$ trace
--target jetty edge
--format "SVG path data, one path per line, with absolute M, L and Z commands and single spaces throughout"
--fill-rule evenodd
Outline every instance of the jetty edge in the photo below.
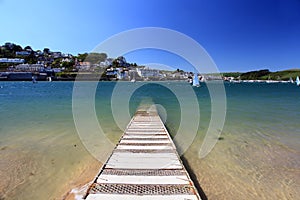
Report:
M 182 162 L 174 144 L 167 130 L 157 112 L 155 105 L 147 108 L 139 108 L 129 123 L 121 138 L 110 156 L 100 170 L 99 174 L 95 178 L 91 185 L 89 186 L 83 199 L 90 200 L 114 200 L 118 199 L 127 200 L 199 200 L 201 199 L 197 190 Z

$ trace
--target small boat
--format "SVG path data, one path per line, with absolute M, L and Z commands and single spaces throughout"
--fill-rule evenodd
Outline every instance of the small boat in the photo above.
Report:
M 52 82 L 52 77 L 48 77 L 48 81 L 51 82 Z
M 32 81 L 33 83 L 37 83 L 36 77 L 34 76 L 32 76 Z
M 228 82 L 233 83 L 241 83 L 241 80 L 231 80 Z
M 289 82 L 292 83 L 294 83 L 294 81 L 291 76 Z
M 200 87 L 199 79 L 197 73 L 194 73 L 193 82 L 192 81 L 192 86 L 196 87 Z
M 133 82 L 133 83 L 137 81 L 134 79 L 133 79 L 129 82 Z
M 296 85 L 299 86 L 300 86 L 300 83 L 299 76 L 297 76 L 296 81 Z

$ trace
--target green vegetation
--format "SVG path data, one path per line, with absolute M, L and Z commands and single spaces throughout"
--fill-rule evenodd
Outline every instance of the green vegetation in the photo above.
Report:
M 280 80 L 289 80 L 291 76 L 294 79 L 298 76 L 300 75 L 300 69 L 295 69 L 273 72 L 271 72 L 267 69 L 263 69 L 265 70 L 253 71 L 241 74 L 240 76 L 241 80 Z
M 0 63 L 0 73 L 2 71 L 6 71 L 6 69 L 10 66 L 12 65 L 9 63 Z
M 294 81 L 298 75 L 299 77 L 300 75 L 300 69 L 295 69 L 293 70 L 286 70 L 282 71 L 272 72 L 269 74 L 271 80 L 288 80 L 291 78 L 289 77 L 293 78 Z M 263 76 L 262 78 L 261 76 L 262 80 L 267 80 L 269 77 L 269 76 Z
M 6 44 L 0 47 L 0 58 L 20 58 L 25 59 L 26 63 L 32 64 L 37 62 L 37 59 L 34 54 L 34 50 L 33 52 L 30 46 L 26 46 L 24 49 L 19 45 L 8 43 L 6 43 Z M 20 52 L 21 51 L 26 51 L 31 54 L 24 56 L 20 55 L 16 55 L 16 52 Z
M 237 78 L 243 73 L 240 72 L 226 72 L 222 73 L 222 76 L 228 77 L 232 77 Z
M 174 72 L 181 73 L 185 72 L 184 71 L 180 69 L 178 69 Z
M 79 62 L 86 62 L 92 65 L 97 64 L 106 60 L 108 55 L 104 53 L 98 53 L 94 52 L 90 53 L 78 54 L 78 56 L 68 55 L 69 54 L 64 55 L 60 52 L 52 52 L 49 48 L 45 48 L 41 50 L 34 51 L 31 46 L 27 46 L 23 48 L 19 45 L 12 43 L 8 42 L 1 46 L 0 47 L 0 58 L 8 58 L 12 59 L 15 58 L 24 59 L 24 63 L 29 64 L 35 64 L 39 62 L 47 66 L 51 66 L 53 68 L 63 68 L 67 71 L 71 71 L 74 69 L 76 60 Z M 0 71 L 5 71 L 9 67 L 13 65 L 17 65 L 17 63 L 0 63 Z
M 265 80 L 260 78 L 264 77 L 268 76 L 271 72 L 267 69 L 263 69 L 263 70 L 256 71 L 252 71 L 241 74 L 240 77 L 241 80 Z
M 19 45 L 11 44 L 10 46 L 10 43 L 6 43 L 5 45 L 1 46 L 0 51 L 0 58 L 16 58 L 17 56 L 16 57 L 16 52 L 21 51 L 24 49 Z
M 91 64 L 95 64 L 105 61 L 107 58 L 107 54 L 103 53 L 99 53 L 91 52 L 93 53 L 85 54 L 83 55 L 86 56 L 84 60 L 84 62 L 90 62 Z
M 76 57 L 79 62 L 81 62 L 85 61 L 85 60 L 88 55 L 88 53 L 83 53 L 85 54 L 78 54 L 78 56 Z

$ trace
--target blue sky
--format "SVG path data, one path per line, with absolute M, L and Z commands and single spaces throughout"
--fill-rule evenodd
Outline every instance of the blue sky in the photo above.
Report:
M 29 45 L 36 49 L 47 47 L 54 51 L 68 52 L 73 54 L 89 52 L 106 39 L 120 32 L 135 28 L 148 27 L 161 27 L 176 30 L 194 39 L 206 49 L 217 65 L 220 71 L 247 71 L 257 69 L 268 68 L 273 71 L 292 68 L 300 68 L 300 0 L 173 0 L 88 0 L 83 1 L 59 0 L 46 1 L 42 0 L 31 0 L 27 1 L 17 0 L 0 0 L 0 44 L 11 42 L 24 46 Z M 139 63 L 162 63 L 177 68 L 186 68 L 186 63 L 175 56 L 171 56 L 164 52 L 147 50 L 142 52 L 131 53 L 126 56 L 128 61 Z

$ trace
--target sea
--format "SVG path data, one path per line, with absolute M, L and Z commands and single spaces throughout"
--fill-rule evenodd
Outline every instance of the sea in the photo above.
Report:
M 0 199 L 30 200 L 35 199 L 75 199 L 78 191 L 83 190 L 94 178 L 109 155 L 107 147 L 102 139 L 97 139 L 101 133 L 112 147 L 117 143 L 131 117 L 140 106 L 155 104 L 171 136 L 175 138 L 177 133 L 193 136 L 191 142 L 185 143 L 185 149 L 181 154 L 192 175 L 193 181 L 197 183 L 207 198 L 216 200 L 231 199 L 299 199 L 300 193 L 300 88 L 291 83 L 224 83 L 224 97 L 212 96 L 213 88 L 202 82 L 201 87 L 192 87 L 187 82 L 166 82 L 82 82 L 78 84 L 73 82 L 39 82 L 35 84 L 31 82 L 0 82 Z M 219 134 L 213 147 L 205 156 L 201 156 L 200 152 L 212 120 L 212 110 L 224 118 L 225 122 L 217 121 L 222 126 L 217 129 Z M 213 108 L 213 102 L 221 102 L 225 109 Z M 92 130 L 91 125 L 99 128 Z M 175 143 L 181 143 L 178 139 Z

